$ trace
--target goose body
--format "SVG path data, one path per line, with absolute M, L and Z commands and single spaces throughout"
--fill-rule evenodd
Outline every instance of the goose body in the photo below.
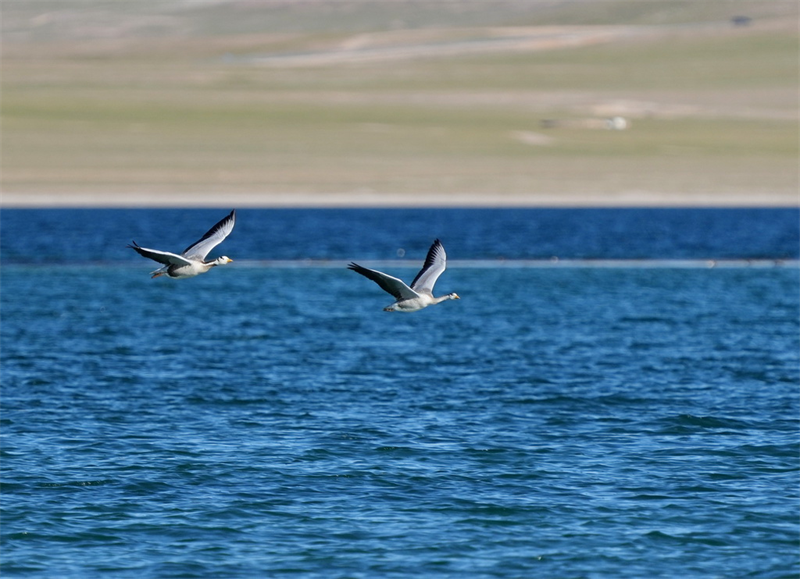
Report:
M 226 256 L 222 256 L 210 261 L 204 261 L 210 251 L 224 240 L 231 232 L 235 224 L 235 209 L 230 214 L 217 223 L 196 242 L 191 245 L 180 254 L 145 248 L 140 246 L 134 241 L 128 246 L 144 257 L 154 260 L 163 266 L 152 272 L 152 278 L 158 277 L 162 275 L 177 279 L 191 277 L 204 273 L 213 267 L 234 261 Z
M 452 293 L 438 297 L 433 296 L 433 287 L 439 277 L 446 267 L 446 254 L 440 240 L 436 239 L 429 250 L 423 267 L 414 279 L 410 286 L 399 279 L 379 271 L 363 267 L 355 263 L 349 263 L 348 268 L 372 280 L 388 293 L 397 298 L 394 303 L 386 307 L 383 311 L 413 312 L 443 301 L 455 299 L 460 299 L 456 293 Z

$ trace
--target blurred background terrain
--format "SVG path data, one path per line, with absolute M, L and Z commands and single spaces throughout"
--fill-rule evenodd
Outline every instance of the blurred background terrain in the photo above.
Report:
M 2 11 L 2 203 L 6 205 L 249 205 L 253 206 L 354 205 L 798 205 L 798 5 L 796 1 L 566 0 L 419 1 L 145 0 L 5 0 Z

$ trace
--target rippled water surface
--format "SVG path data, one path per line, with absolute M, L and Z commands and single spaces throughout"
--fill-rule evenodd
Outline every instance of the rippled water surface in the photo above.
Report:
M 119 249 L 109 249 L 105 233 L 96 251 L 121 259 L 75 260 L 57 251 L 51 265 L 26 254 L 21 240 L 3 240 L 18 252 L 2 266 L 2 575 L 6 577 L 615 577 L 796 577 L 800 571 L 798 412 L 800 408 L 799 276 L 796 265 L 692 267 L 579 267 L 453 266 L 438 280 L 437 293 L 456 291 L 462 297 L 413 314 L 384 313 L 391 296 L 337 263 L 262 267 L 270 248 L 253 255 L 232 243 L 248 214 L 243 209 L 227 253 L 242 261 L 191 280 L 149 279 L 150 263 L 124 252 L 128 231 L 119 232 Z M 403 261 L 388 265 L 391 273 L 411 280 L 434 233 L 417 238 Z M 382 253 L 369 245 L 323 256 L 332 259 L 381 259 Z M 450 256 L 461 253 L 457 235 L 444 239 Z M 4 219 L 49 219 L 33 211 Z M 378 243 L 396 258 L 391 238 Z M 169 238 L 182 248 L 191 239 Z

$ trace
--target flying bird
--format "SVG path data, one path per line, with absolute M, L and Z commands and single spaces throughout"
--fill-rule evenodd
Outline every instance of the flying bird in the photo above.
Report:
M 348 268 L 374 281 L 384 290 L 396 298 L 394 303 L 384 308 L 384 311 L 413 312 L 446 300 L 461 299 L 455 292 L 439 297 L 434 297 L 432 292 L 435 283 L 446 267 L 446 254 L 444 248 L 439 239 L 436 239 L 430 248 L 423 266 L 409 287 L 402 280 L 379 271 L 366 268 L 354 263 L 349 263 Z
M 210 261 L 205 261 L 206 257 L 212 249 L 222 242 L 232 232 L 235 222 L 235 209 L 230 214 L 216 224 L 197 241 L 191 245 L 179 255 L 174 253 L 141 247 L 134 241 L 128 246 L 144 257 L 151 259 L 162 264 L 162 267 L 152 272 L 152 278 L 167 274 L 168 277 L 177 279 L 191 277 L 204 273 L 214 266 L 227 264 L 234 261 L 225 255 Z

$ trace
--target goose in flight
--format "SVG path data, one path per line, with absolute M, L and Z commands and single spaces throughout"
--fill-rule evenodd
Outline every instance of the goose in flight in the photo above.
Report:
M 141 247 L 134 241 L 128 246 L 144 257 L 148 258 L 160 263 L 162 267 L 152 272 L 152 279 L 165 274 L 169 277 L 177 279 L 191 277 L 207 272 L 212 267 L 229 263 L 233 260 L 224 255 L 211 261 L 204 261 L 210 251 L 224 240 L 231 232 L 235 223 L 235 209 L 230 214 L 216 224 L 196 242 L 190 246 L 179 255 L 174 253 Z
M 439 297 L 434 297 L 432 293 L 434 285 L 439 277 L 446 267 L 446 253 L 439 239 L 435 239 L 429 250 L 423 267 L 414 279 L 409 287 L 402 280 L 381 272 L 363 267 L 354 263 L 349 263 L 348 268 L 374 281 L 384 290 L 396 298 L 394 303 L 386 307 L 384 311 L 412 312 L 447 300 L 460 299 L 456 293 L 452 293 Z

